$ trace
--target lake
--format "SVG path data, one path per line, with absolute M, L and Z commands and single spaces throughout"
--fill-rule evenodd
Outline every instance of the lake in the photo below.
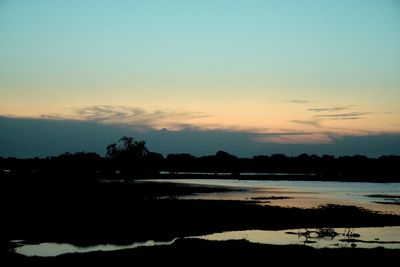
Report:
M 391 249 L 400 249 L 400 226 L 394 227 L 377 227 L 355 228 L 295 229 L 271 231 L 273 230 L 257 230 L 233 231 L 223 232 L 200 236 L 191 236 L 185 238 L 194 238 L 217 241 L 236 240 L 246 240 L 253 243 L 257 243 L 275 245 L 305 245 L 317 248 L 349 248 L 353 247 L 362 248 L 372 248 L 381 247 Z M 155 241 L 151 240 L 144 242 L 137 242 L 127 245 L 102 244 L 91 246 L 81 247 L 65 243 L 54 243 L 24 244 L 22 240 L 16 241 L 15 252 L 28 256 L 52 257 L 68 253 L 84 253 L 98 251 L 112 251 L 124 249 L 130 249 L 140 247 L 149 246 L 172 245 L 178 238 L 168 241 Z
M 234 200 L 251 201 L 258 205 L 275 205 L 285 207 L 291 207 L 310 208 L 328 204 L 352 205 L 386 213 L 400 214 L 400 208 L 398 204 L 400 193 L 400 183 L 372 183 L 340 182 L 300 181 L 243 180 L 215 179 L 165 179 L 161 180 L 137 180 L 133 183 L 172 183 L 188 186 L 203 186 L 229 189 L 231 190 L 208 193 L 199 193 L 172 197 L 182 199 Z M 238 231 L 217 232 L 208 235 L 180 237 L 181 238 L 195 238 L 218 241 L 244 239 L 250 242 L 275 245 L 286 245 L 290 244 L 310 246 L 316 248 L 341 248 L 346 247 L 369 248 L 382 247 L 390 249 L 400 249 L 400 226 L 387 227 L 332 228 L 308 229 L 264 230 L 251 229 Z M 96 251 L 108 251 L 149 246 L 172 245 L 178 238 L 167 241 L 160 241 L 148 240 L 144 242 L 136 242 L 126 245 L 104 244 L 97 244 L 93 246 L 81 247 L 66 243 L 50 243 L 28 244 L 21 240 L 12 241 L 15 252 L 29 256 L 55 256 L 67 253 L 84 253 Z
M 180 196 L 181 199 L 234 200 L 240 200 L 247 201 L 251 200 L 258 201 L 260 205 L 273 205 L 287 207 L 312 208 L 327 204 L 352 205 L 376 211 L 388 213 L 400 214 L 400 183 L 380 183 L 358 182 L 332 182 L 316 181 L 254 180 L 206 179 L 161 179 L 157 180 L 143 180 L 135 182 L 145 182 L 170 183 L 228 188 L 232 189 L 231 191 L 207 193 L 201 193 L 192 195 Z

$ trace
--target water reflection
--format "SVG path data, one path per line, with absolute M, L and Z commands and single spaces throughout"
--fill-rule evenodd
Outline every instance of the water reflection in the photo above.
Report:
M 390 249 L 400 249 L 400 226 L 394 227 L 380 227 L 358 228 L 333 228 L 311 229 L 298 229 L 271 231 L 263 230 L 230 231 L 201 236 L 193 236 L 187 238 L 196 238 L 214 241 L 241 240 L 246 240 L 253 243 L 257 243 L 275 245 L 305 245 L 317 248 L 348 248 L 352 247 L 365 248 L 371 248 L 382 247 Z M 98 251 L 110 251 L 124 249 L 129 249 L 147 246 L 170 245 L 174 243 L 176 239 L 170 241 L 162 242 L 155 241 L 137 242 L 127 245 L 117 245 L 105 244 L 87 247 L 80 247 L 69 244 L 52 243 L 30 244 L 22 245 L 15 249 L 15 252 L 21 254 L 28 256 L 34 256 L 49 257 L 69 253 L 82 253 Z
M 382 196 L 387 195 L 397 198 L 397 202 L 400 198 L 400 183 L 379 183 L 357 182 L 331 182 L 315 181 L 255 180 L 211 179 L 163 179 L 161 180 L 149 180 L 153 182 L 167 182 L 181 184 L 187 184 L 217 187 L 231 188 L 236 190 L 210 193 L 201 193 L 192 195 L 180 196 L 177 198 L 184 199 L 230 200 L 240 200 L 244 201 L 253 200 L 258 197 L 260 205 L 274 205 L 284 207 L 314 208 L 322 205 L 332 204 L 341 205 L 352 205 L 376 211 L 390 213 L 400 214 L 400 205 L 395 203 L 387 202 L 383 203 Z M 264 200 L 261 198 L 270 198 Z
M 274 245 L 307 245 L 316 248 L 347 248 L 351 247 L 368 248 L 384 247 L 390 249 L 400 249 L 400 227 L 372 227 L 368 228 L 333 228 L 311 229 L 299 229 L 274 231 L 252 230 L 225 232 L 202 236 L 197 238 L 216 241 L 233 240 L 246 240 L 253 243 L 269 244 Z
M 170 241 L 155 241 L 151 240 L 144 242 L 136 242 L 128 245 L 124 245 L 102 244 L 93 246 L 83 247 L 76 246 L 71 244 L 63 243 L 51 243 L 29 244 L 23 245 L 18 247 L 14 250 L 15 252 L 26 256 L 30 256 L 51 257 L 69 253 L 83 253 L 99 251 L 110 251 L 126 249 L 131 249 L 139 247 L 151 246 L 166 245 L 170 245 L 177 239 Z

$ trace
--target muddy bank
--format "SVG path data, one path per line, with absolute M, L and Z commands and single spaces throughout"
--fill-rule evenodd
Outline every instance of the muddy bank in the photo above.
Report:
M 10 252 L 10 240 L 23 240 L 27 243 L 37 243 L 44 242 L 67 243 L 85 246 L 100 244 L 128 244 L 134 242 L 152 240 L 166 241 L 181 237 L 204 235 L 217 232 L 256 229 L 265 230 L 302 228 L 379 226 L 400 225 L 400 216 L 377 213 L 351 206 L 329 205 L 312 209 L 288 208 L 257 205 L 258 200 L 241 201 L 189 200 L 174 199 L 174 196 L 202 192 L 216 192 L 230 189 L 207 187 L 149 183 L 128 184 L 120 183 L 104 183 L 91 185 L 61 184 L 46 184 L 31 183 L 9 185 L 0 189 L 3 222 L 1 228 L 0 252 L 3 258 L 16 262 L 24 262 L 54 265 L 61 263 L 87 262 L 96 263 L 112 262 L 124 259 L 133 262 L 149 259 L 170 261 L 176 260 L 182 264 L 199 260 L 210 261 L 215 255 L 221 262 L 233 255 L 241 255 L 243 261 L 250 257 L 258 260 L 266 256 L 277 259 L 278 255 L 285 255 L 289 253 L 300 256 L 305 252 L 310 253 L 311 257 L 322 258 L 336 256 L 350 257 L 355 253 L 344 250 L 316 250 L 306 247 L 257 245 L 239 241 L 216 242 L 192 240 L 180 240 L 174 245 L 105 253 L 98 252 L 79 255 L 66 255 L 50 259 L 28 258 Z M 361 258 L 370 255 L 391 257 L 392 252 L 385 250 L 373 250 L 372 254 L 363 250 L 357 250 Z
M 371 226 L 400 225 L 400 215 L 380 214 L 352 206 L 342 206 L 332 205 L 311 209 L 289 208 L 256 205 L 258 201 L 179 200 L 169 197 L 181 194 L 192 194 L 197 192 L 227 190 L 220 188 L 151 183 L 133 184 L 100 184 L 78 187 L 74 185 L 54 186 L 44 186 L 40 184 L 3 188 L 1 190 L 2 218 L 6 218 L 1 229 L 1 240 L 24 240 L 30 242 L 63 242 L 75 244 L 124 243 L 152 240 L 169 240 L 179 237 L 208 234 L 221 231 L 259 229 L 287 229 L 311 227 L 348 227 Z
M 246 264 L 246 266 L 277 264 L 305 264 L 308 266 L 320 266 L 327 263 L 332 264 L 358 264 L 362 263 L 375 264 L 384 262 L 395 262 L 398 258 L 399 254 L 399 250 L 391 250 L 378 248 L 374 249 L 359 249 L 355 248 L 341 249 L 314 249 L 308 246 L 288 245 L 279 246 L 256 244 L 242 240 L 232 241 L 208 241 L 196 239 L 177 240 L 174 244 L 168 246 L 144 247 L 134 249 L 108 252 L 96 252 L 81 254 L 67 254 L 50 258 L 28 257 L 12 254 L 8 255 L 5 259 L 19 265 L 21 264 L 45 266 L 53 266 L 78 264 L 90 264 L 90 266 L 102 265 L 115 266 L 130 266 L 136 264 L 147 265 L 162 264 L 168 266 L 182 266 L 220 264 Z
M 76 244 L 121 243 L 129 243 L 135 241 L 158 240 L 170 240 L 176 237 L 181 237 L 207 234 L 223 231 L 257 229 L 287 229 L 313 227 L 348 227 L 371 226 L 400 225 L 400 216 L 374 213 L 351 206 L 328 206 L 312 209 L 286 208 L 270 206 L 260 206 L 251 201 L 247 202 L 239 201 L 223 201 L 159 199 L 124 201 L 107 201 L 99 204 L 99 200 L 87 203 L 58 203 L 57 209 L 51 205 L 38 207 L 32 202 L 9 212 L 3 225 L 2 237 L 8 240 L 25 240 L 31 242 L 64 242 Z

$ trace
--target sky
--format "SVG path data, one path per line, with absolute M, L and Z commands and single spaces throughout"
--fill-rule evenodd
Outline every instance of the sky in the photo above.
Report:
M 170 0 L 36 0 L 0 0 L 0 123 L 0 156 L 42 156 L 74 150 L 92 150 L 104 154 L 106 144 L 124 133 L 146 140 L 149 147 L 165 153 L 186 152 L 196 154 L 212 153 L 218 150 L 232 151 L 240 155 L 279 153 L 358 154 L 400 154 L 400 0 L 204 0 L 200 1 Z M 90 146 L 88 140 L 99 140 Z M 30 141 L 20 143 L 20 137 Z

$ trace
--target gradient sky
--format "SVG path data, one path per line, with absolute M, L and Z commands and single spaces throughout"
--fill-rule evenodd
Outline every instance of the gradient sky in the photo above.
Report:
M 254 134 L 252 140 L 259 143 L 298 144 L 328 144 L 341 137 L 360 137 L 382 135 L 400 135 L 400 1 L 396 0 L 206 0 L 198 1 L 176 0 L 128 0 L 0 0 L 0 116 L 14 118 L 31 118 L 95 122 L 103 125 L 128 126 L 135 130 L 148 131 L 166 129 L 170 131 L 233 132 Z

